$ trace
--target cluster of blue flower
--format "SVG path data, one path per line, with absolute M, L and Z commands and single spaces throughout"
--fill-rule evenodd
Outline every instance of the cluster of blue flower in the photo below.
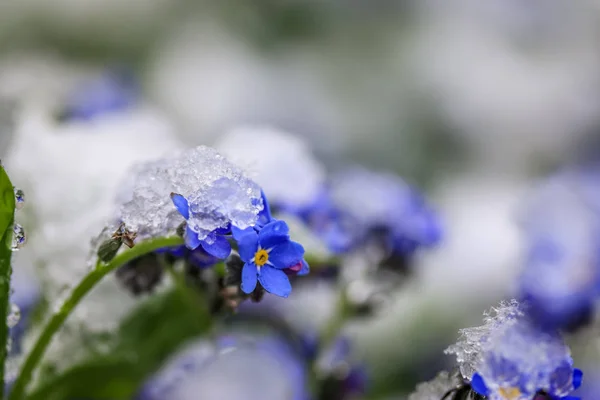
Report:
M 289 229 L 284 221 L 274 219 L 271 214 L 268 202 L 263 192 L 262 197 L 262 210 L 259 214 L 257 224 L 250 228 L 242 229 L 230 224 L 225 228 L 220 228 L 212 232 L 205 239 L 199 239 L 198 234 L 187 226 L 184 234 L 185 246 L 193 253 L 198 250 L 204 252 L 218 260 L 227 258 L 231 253 L 232 249 L 228 238 L 230 237 L 237 242 L 239 255 L 244 262 L 241 277 L 241 288 L 246 295 L 255 291 L 258 281 L 267 292 L 283 297 L 288 297 L 291 292 L 291 286 L 288 275 L 305 275 L 309 273 L 308 263 L 303 259 L 305 249 L 299 244 L 290 240 Z M 171 197 L 174 204 L 179 212 L 187 221 L 190 217 L 190 206 L 188 202 L 182 195 L 173 193 Z M 172 250 L 174 254 L 181 254 L 184 249 L 178 248 Z

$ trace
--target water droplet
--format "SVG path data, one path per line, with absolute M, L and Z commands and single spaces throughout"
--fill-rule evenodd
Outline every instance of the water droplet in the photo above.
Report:
M 23 208 L 25 204 L 25 195 L 22 189 L 14 188 L 15 198 L 15 206 L 17 210 L 19 210 Z
M 12 303 L 11 306 L 10 312 L 7 318 L 7 326 L 10 328 L 16 326 L 19 321 L 21 317 L 21 313 L 20 309 L 17 304 Z
M 26 241 L 26 236 L 25 231 L 21 225 L 17 224 L 15 224 L 13 230 L 13 234 L 12 249 L 13 251 L 17 251 L 23 247 L 25 245 Z

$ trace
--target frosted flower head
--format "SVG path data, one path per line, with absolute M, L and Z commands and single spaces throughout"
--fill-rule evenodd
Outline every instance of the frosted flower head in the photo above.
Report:
M 309 398 L 307 391 L 308 379 L 304 362 L 290 345 L 276 336 L 256 337 L 234 334 L 220 337 L 214 342 L 202 341 L 195 343 L 177 355 L 145 383 L 136 400 L 195 400 L 200 395 L 205 400 L 236 400 L 240 399 L 255 400 L 305 400 Z
M 139 90 L 133 72 L 123 68 L 115 68 L 107 71 L 93 79 L 89 79 L 78 86 L 68 95 L 65 101 L 63 113 L 65 119 L 70 120 L 90 120 L 96 117 L 109 113 L 117 112 L 125 110 L 134 105 L 138 98 Z
M 225 156 L 233 162 L 245 168 L 248 173 L 264 190 L 272 204 L 277 207 L 287 206 L 300 207 L 310 204 L 318 194 L 325 180 L 325 174 L 323 168 L 312 155 L 310 150 L 300 138 L 289 133 L 268 127 L 243 127 L 234 130 L 223 136 L 215 147 Z
M 526 248 L 526 261 L 519 282 L 521 296 L 529 305 L 529 313 L 538 325 L 550 329 L 564 328 L 573 330 L 591 315 L 600 282 L 600 248 L 597 243 L 600 232 L 600 218 L 595 203 L 600 200 L 600 196 L 596 196 L 590 187 L 587 170 L 573 170 L 560 173 L 543 182 L 535 191 L 524 209 L 521 225 L 525 234 Z
M 384 231 L 386 244 L 392 251 L 404 254 L 410 253 L 421 246 L 430 246 L 438 243 L 441 238 L 442 232 L 440 220 L 423 198 L 416 190 L 399 178 L 390 174 L 376 173 L 360 168 L 352 168 L 336 176 L 332 180 L 331 190 L 333 201 L 342 212 L 350 216 L 355 222 L 354 230 L 361 240 L 372 232 Z
M 143 238 L 164 235 L 174 230 L 185 220 L 190 231 L 197 235 L 193 240 L 210 242 L 217 239 L 208 237 L 219 229 L 227 229 L 231 224 L 244 229 L 256 223 L 258 213 L 263 209 L 260 186 L 245 176 L 241 169 L 227 160 L 213 149 L 203 146 L 181 152 L 183 153 L 139 166 L 132 172 L 133 178 L 121 197 L 120 218 L 130 229 L 137 231 L 139 237 Z M 170 193 L 181 195 L 187 202 L 187 221 L 173 204 Z
M 492 400 L 528 400 L 539 394 L 546 394 L 558 399 L 565 397 L 574 391 L 581 383 L 581 371 L 574 368 L 569 349 L 557 333 L 538 330 L 522 314 L 516 301 L 502 305 L 486 318 L 483 326 L 461 330 L 461 338 L 457 344 L 449 348 L 446 352 L 456 355 L 464 377 L 471 380 L 471 387 L 475 392 Z

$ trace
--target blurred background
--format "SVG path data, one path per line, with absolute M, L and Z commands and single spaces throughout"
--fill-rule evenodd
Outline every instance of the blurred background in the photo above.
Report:
M 90 242 L 106 221 L 129 166 L 189 146 L 216 144 L 231 129 L 249 125 L 268 126 L 300 137 L 329 174 L 351 163 L 393 172 L 421 190 L 444 222 L 445 236 L 438 246 L 416 253 L 411 281 L 395 293 L 384 313 L 347 329 L 354 342 L 353 351 L 370 372 L 368 399 L 401 398 L 438 371 L 453 364 L 442 351 L 457 338 L 457 329 L 479 323 L 483 310 L 514 294 L 524 259 L 524 239 L 518 223 L 523 204 L 538 180 L 595 152 L 600 136 L 600 2 L 596 0 L 299 0 L 227 1 L 157 0 L 133 1 L 105 0 L 24 0 L 0 3 L 0 155 L 14 183 L 27 194 L 27 206 L 20 218 L 29 242 L 16 256 L 15 271 L 40 286 L 48 310 L 85 271 Z M 104 334 L 112 332 L 140 301 L 109 279 L 86 300 L 48 352 L 48 371 L 64 371 L 102 350 Z M 319 324 L 326 320 L 336 300 L 330 288 L 319 286 L 290 299 L 296 324 Z M 573 351 L 585 364 L 597 362 L 597 343 L 593 339 Z M 35 326 L 24 339 L 25 347 L 36 335 Z

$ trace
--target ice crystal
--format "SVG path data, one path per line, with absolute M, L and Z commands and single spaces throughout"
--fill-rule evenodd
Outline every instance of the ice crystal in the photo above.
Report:
M 452 374 L 446 371 L 441 371 L 435 378 L 430 381 L 418 384 L 415 391 L 408 398 L 408 400 L 438 400 L 442 399 L 444 395 L 461 384 L 461 380 L 459 374 Z
M 498 307 L 494 307 L 489 311 L 484 314 L 484 324 L 481 326 L 462 329 L 459 331 L 460 337 L 456 344 L 449 347 L 445 352 L 447 354 L 455 354 L 460 367 L 460 372 L 466 379 L 470 379 L 477 370 L 478 365 L 481 361 L 482 353 L 489 348 L 489 337 L 501 326 L 507 327 L 517 322 L 519 317 L 523 315 L 522 311 L 519 304 L 515 299 L 507 302 L 501 302 Z
M 129 198 L 123 194 L 121 199 L 126 199 L 120 210 L 121 219 L 129 228 L 138 232 L 138 237 L 148 237 L 162 235 L 174 230 L 184 220 L 174 206 L 169 195 L 173 192 L 183 195 L 189 201 L 191 214 L 188 220 L 188 227 L 198 234 L 200 239 L 204 239 L 213 230 L 220 227 L 226 227 L 229 222 L 241 228 L 245 228 L 254 224 L 258 213 L 262 208 L 260 188 L 257 184 L 245 176 L 241 169 L 227 160 L 213 149 L 201 146 L 170 157 L 148 163 L 134 170 L 135 178 Z

